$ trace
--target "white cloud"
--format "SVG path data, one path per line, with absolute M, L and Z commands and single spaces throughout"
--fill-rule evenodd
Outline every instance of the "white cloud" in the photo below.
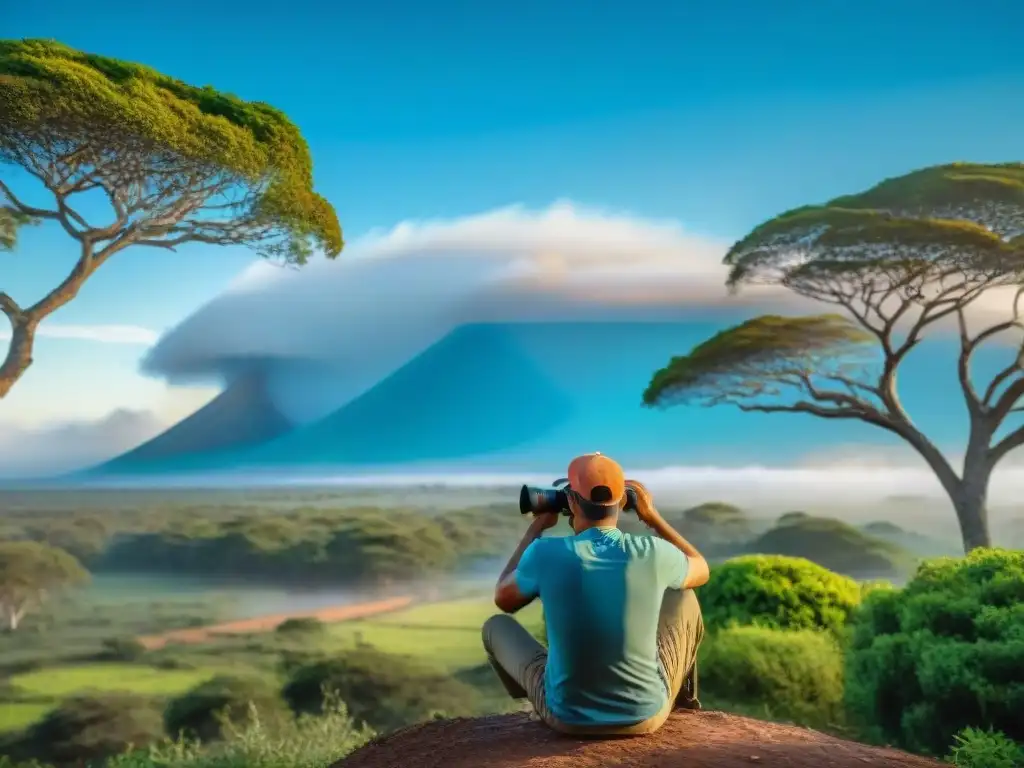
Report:
M 154 345 L 160 336 L 156 331 L 138 326 L 114 324 L 96 324 L 84 325 L 49 323 L 45 321 L 38 327 L 37 336 L 43 338 L 75 340 L 109 344 L 122 344 L 142 346 Z M 9 328 L 0 328 L 0 340 L 10 340 L 11 332 Z
M 143 370 L 174 382 L 230 376 L 240 365 L 291 366 L 304 362 L 298 386 L 311 387 L 317 364 L 333 369 L 328 385 L 333 408 L 360 393 L 456 326 L 469 322 L 570 319 L 654 319 L 705 315 L 708 308 L 791 302 L 791 296 L 775 289 L 756 289 L 729 297 L 721 260 L 728 244 L 688 233 L 676 222 L 652 221 L 559 203 L 539 212 L 515 206 L 451 221 L 405 222 L 386 232 L 376 232 L 350 245 L 336 262 L 317 261 L 298 271 L 256 262 L 231 288 L 167 333 L 145 359 Z M 319 398 L 306 394 L 298 399 L 307 406 Z
M 0 478 L 44 477 L 85 468 L 120 454 L 153 437 L 169 425 L 148 411 L 117 410 L 100 419 L 92 421 L 69 421 L 31 428 L 8 423 L 0 424 Z
M 706 321 L 711 314 L 731 311 L 734 318 L 769 311 L 785 313 L 820 311 L 822 307 L 778 287 L 751 287 L 731 296 L 725 285 L 727 269 L 721 262 L 729 243 L 691 234 L 676 221 L 656 221 L 558 203 L 538 212 L 515 206 L 450 220 L 401 223 L 390 230 L 375 232 L 351 244 L 335 262 L 317 261 L 298 271 L 257 262 L 236 278 L 229 289 L 165 334 L 144 358 L 142 369 L 173 384 L 220 381 L 256 367 L 267 375 L 271 399 L 291 419 L 302 422 L 318 418 L 356 397 L 457 326 L 468 322 L 591 319 L 619 320 L 692 319 Z M 1007 296 L 994 292 L 977 311 L 1008 316 Z

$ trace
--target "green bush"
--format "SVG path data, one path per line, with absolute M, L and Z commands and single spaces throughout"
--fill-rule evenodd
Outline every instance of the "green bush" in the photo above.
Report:
M 298 668 L 283 689 L 284 698 L 296 713 L 316 713 L 320 708 L 325 692 L 336 693 L 347 704 L 352 717 L 379 731 L 387 731 L 429 718 L 433 712 L 443 711 L 452 715 L 473 714 L 478 697 L 475 690 L 446 674 L 420 665 L 408 657 L 384 653 L 372 647 L 363 646 L 350 651 L 341 657 L 318 661 Z
M 174 738 L 181 736 L 207 742 L 222 738 L 224 719 L 236 722 L 247 717 L 250 707 L 254 707 L 259 711 L 262 724 L 266 727 L 278 727 L 290 718 L 290 714 L 278 690 L 263 679 L 255 677 L 219 676 L 200 684 L 186 693 L 170 701 L 164 712 L 164 724 L 167 734 Z
M 275 632 L 286 635 L 310 634 L 323 632 L 325 628 L 324 623 L 315 617 L 299 617 L 287 619 L 276 627 Z
M 115 637 L 103 640 L 98 658 L 108 661 L 116 661 L 133 662 L 139 660 L 147 651 L 146 647 L 134 637 Z
M 860 601 L 860 589 L 856 582 L 806 560 L 790 557 L 754 555 L 735 558 L 713 568 L 710 580 L 698 592 L 705 623 L 712 630 L 735 624 L 752 624 L 779 629 L 824 629 L 838 635 Z
M 914 558 L 909 552 L 892 543 L 865 533 L 839 520 L 807 516 L 802 513 L 790 513 L 781 517 L 775 527 L 767 531 L 749 544 L 747 551 L 754 553 L 806 558 L 834 572 L 857 578 L 902 578 L 913 570 Z
M 849 711 L 873 737 L 913 750 L 942 754 L 958 732 L 967 727 L 992 728 L 1017 741 L 1024 741 L 1024 592 L 1024 552 L 977 548 L 965 558 L 940 558 L 924 562 L 903 590 L 874 590 L 867 597 L 851 623 L 853 629 L 847 660 L 846 698 Z
M 946 761 L 962 768 L 1019 768 L 1024 765 L 1024 747 L 998 732 L 978 729 L 968 727 L 956 735 L 954 744 Z
M 37 759 L 47 763 L 64 764 L 95 760 L 122 753 L 130 747 L 142 747 L 159 742 L 164 736 L 161 708 L 157 701 L 140 696 L 125 694 L 92 695 L 69 698 L 28 730 L 9 750 L 17 757 L 23 759 Z
M 258 709 L 254 709 L 239 723 L 226 722 L 224 740 L 210 745 L 181 741 L 158 745 L 110 760 L 105 768 L 326 768 L 365 743 L 375 734 L 364 726 L 355 726 L 343 703 L 335 697 L 328 697 L 322 706 L 322 714 L 318 716 L 304 715 L 282 730 L 265 728 Z
M 843 664 L 842 653 L 834 638 L 826 633 L 810 630 L 783 630 L 752 626 L 733 626 L 714 632 L 701 645 L 699 660 L 701 695 L 715 707 L 774 720 L 783 720 L 814 727 L 833 725 L 842 720 L 843 690 Z

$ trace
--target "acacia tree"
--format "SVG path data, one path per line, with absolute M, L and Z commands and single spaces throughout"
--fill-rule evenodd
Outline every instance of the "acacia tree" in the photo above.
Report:
M 836 307 L 836 313 L 800 317 L 760 316 L 721 332 L 656 372 L 643 396 L 648 407 L 692 400 L 706 405 L 731 404 L 745 411 L 803 413 L 825 418 L 870 423 L 902 438 L 929 464 L 951 500 L 959 520 L 965 551 L 990 544 L 986 500 L 991 473 L 1001 459 L 1024 442 L 1024 428 L 1012 421 L 1024 395 L 1024 350 L 1021 312 L 1024 217 L 1024 164 L 953 164 L 928 168 L 884 181 L 863 193 L 838 198 L 826 204 L 795 209 L 766 222 L 732 246 L 724 261 L 730 269 L 728 284 L 734 291 L 748 284 L 770 284 Z M 958 328 L 959 348 L 954 375 L 964 398 L 970 426 L 960 471 L 910 419 L 898 395 L 897 374 L 910 353 L 937 324 L 946 321 Z M 971 374 L 972 358 L 980 346 L 1001 336 L 1012 342 L 1012 359 L 988 381 L 980 385 Z M 1006 297 L 1004 318 L 979 329 L 970 307 L 988 292 L 993 298 Z
M 283 113 L 263 103 L 246 102 L 208 87 L 196 88 L 140 65 L 80 52 L 49 40 L 0 41 L 0 166 L 16 167 L 40 183 L 53 203 L 45 207 L 32 206 L 0 178 L 0 245 L 12 245 L 17 226 L 34 220 L 56 222 L 77 248 L 77 262 L 63 281 L 35 303 L 23 307 L 0 289 L 0 308 L 12 326 L 12 338 L 0 371 L 0 399 L 31 365 L 34 339 L 40 322 L 75 297 L 88 278 L 113 255 L 134 245 L 172 249 L 188 243 L 250 246 L 262 255 L 291 264 L 302 264 L 318 249 L 333 259 L 343 247 L 341 230 L 333 207 L 313 190 L 311 157 L 302 135 Z M 105 198 L 110 213 L 104 221 L 87 220 L 79 201 L 89 194 Z
M 9 631 L 15 632 L 26 612 L 39 607 L 55 590 L 84 583 L 89 580 L 89 575 L 76 558 L 63 550 L 44 544 L 28 541 L 0 541 L 0 610 L 5 618 Z

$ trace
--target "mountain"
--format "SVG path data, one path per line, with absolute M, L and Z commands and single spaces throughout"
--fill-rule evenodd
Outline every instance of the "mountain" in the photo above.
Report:
M 293 427 L 276 407 L 262 379 L 254 373 L 238 381 L 206 407 L 146 445 L 99 468 L 99 474 L 153 474 L 188 471 L 247 471 L 275 467 L 287 472 L 345 468 L 355 470 L 405 468 L 501 470 L 562 465 L 568 456 L 599 449 L 633 464 L 670 464 L 684 444 L 710 463 L 734 451 L 731 445 L 706 445 L 707 409 L 656 410 L 641 408 L 641 395 L 653 372 L 712 333 L 714 326 L 704 322 L 619 322 L 544 322 L 469 324 L 456 329 L 354 399 L 317 421 Z M 745 430 L 758 416 L 716 408 L 713 425 Z
M 265 378 L 259 371 L 243 375 L 223 392 L 199 410 L 149 441 L 103 465 L 101 471 L 116 474 L 156 466 L 185 457 L 194 459 L 260 444 L 291 431 L 293 425 L 280 413 L 268 395 Z
M 248 463 L 282 465 L 307 464 L 328 465 L 363 464 L 388 465 L 417 461 L 461 458 L 485 453 L 520 443 L 547 431 L 573 408 L 572 396 L 550 377 L 511 327 L 500 325 L 466 325 L 453 332 L 362 395 L 326 417 L 257 448 L 245 457 Z

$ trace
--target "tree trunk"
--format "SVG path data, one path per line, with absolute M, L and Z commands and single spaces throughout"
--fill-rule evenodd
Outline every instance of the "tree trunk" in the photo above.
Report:
M 19 316 L 11 319 L 12 335 L 6 357 L 0 367 L 0 399 L 4 398 L 15 384 L 31 365 L 36 328 L 37 323 L 23 316 Z
M 966 554 L 978 547 L 990 547 L 991 543 L 988 521 L 987 496 L 992 467 L 985 461 L 972 462 L 968 461 L 965 465 L 963 476 L 957 488 L 952 491 L 950 495 L 959 523 Z
M 946 458 L 935 446 L 916 430 L 908 430 L 902 435 L 919 453 L 935 473 L 951 501 L 959 522 L 965 554 L 978 547 L 991 546 L 988 524 L 987 505 L 988 486 L 994 465 L 989 457 L 990 426 L 980 420 L 973 420 L 961 477 L 956 473 Z

